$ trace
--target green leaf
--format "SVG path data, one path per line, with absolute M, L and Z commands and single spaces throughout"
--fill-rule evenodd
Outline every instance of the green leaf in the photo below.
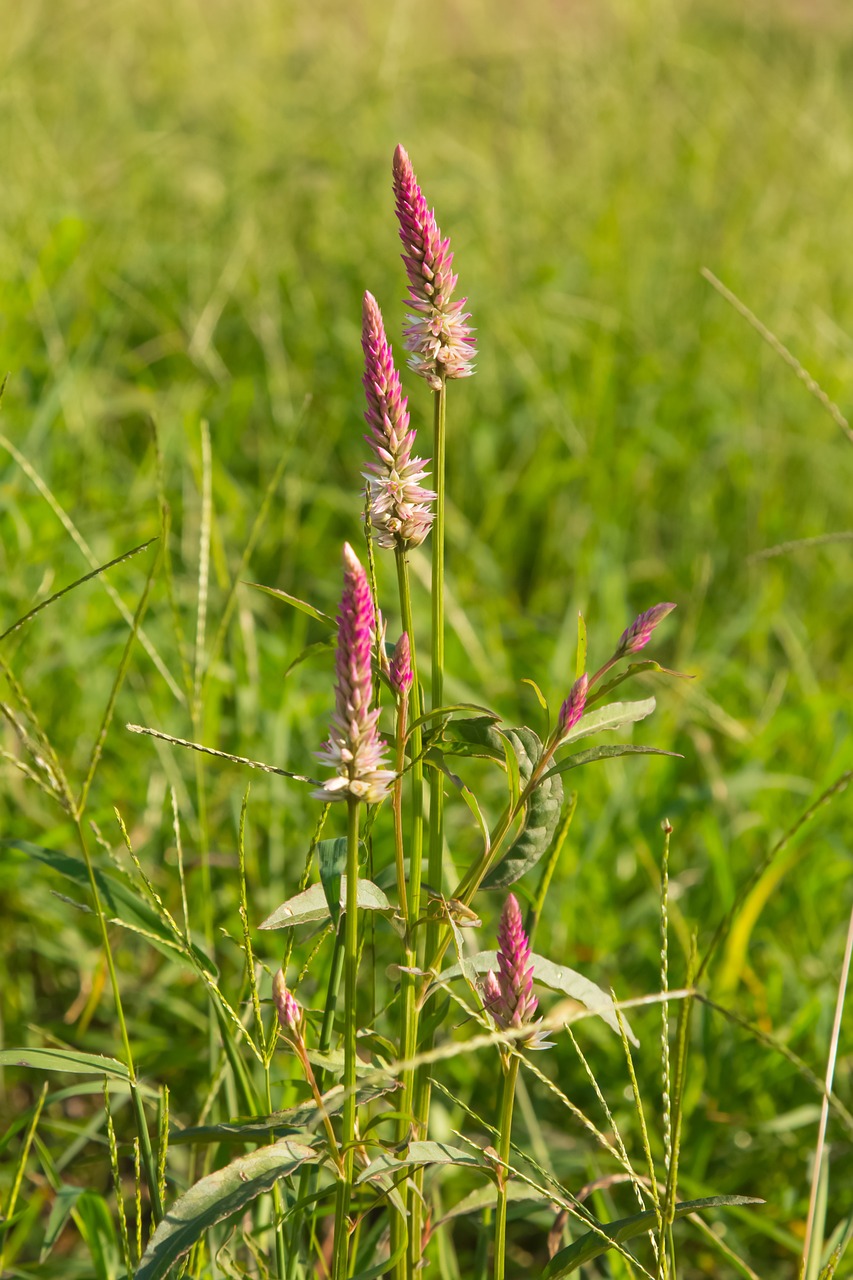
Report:
M 628 744 L 621 744 L 613 746 L 602 746 L 572 755 L 561 761 L 546 773 L 545 778 L 550 778 L 586 764 L 600 760 L 630 755 L 649 755 L 666 756 L 674 758 L 683 758 L 680 753 L 668 751 L 648 746 Z
M 489 829 L 475 796 L 461 778 L 449 769 L 444 759 L 443 753 L 438 748 L 430 748 L 425 754 L 424 759 L 448 778 L 454 787 L 458 791 L 475 820 L 483 837 L 485 854 L 487 855 L 490 847 L 490 836 Z
M 596 690 L 593 700 L 597 702 L 625 681 L 641 673 L 658 673 L 680 679 L 694 679 L 690 674 L 668 669 L 662 666 L 656 660 L 648 659 L 631 664 L 621 673 Z
M 491 1173 L 491 1168 L 485 1165 L 481 1157 L 471 1151 L 434 1141 L 415 1141 L 410 1144 L 405 1155 L 395 1155 L 391 1153 L 384 1153 L 376 1158 L 356 1179 L 357 1184 L 367 1181 L 379 1174 L 388 1174 L 404 1168 L 431 1165 L 451 1165 L 480 1168 L 487 1173 Z
M 522 829 L 507 852 L 485 877 L 483 887 L 487 889 L 508 887 L 517 881 L 540 861 L 549 848 L 560 819 L 563 799 L 563 786 L 559 776 L 545 776 L 529 797 L 526 806 Z M 511 742 L 518 760 L 521 787 L 527 784 L 542 751 L 542 745 L 537 735 L 527 727 L 507 730 L 505 736 Z
M 286 928 L 323 921 L 330 919 L 330 911 L 323 884 L 318 882 L 287 901 L 274 911 L 258 928 L 268 930 Z M 357 887 L 357 901 L 359 909 L 379 912 L 388 917 L 393 927 L 402 934 L 404 927 L 390 901 L 379 887 L 370 880 L 360 878 Z M 347 877 L 343 874 L 340 879 L 340 909 L 345 910 Z
M 478 756 L 504 762 L 504 734 L 496 727 L 494 718 L 487 716 L 478 716 L 450 722 L 445 728 L 444 736 L 448 743 L 454 743 L 452 751 L 445 747 L 446 754 L 454 754 Z
M 57 1191 L 51 1208 L 39 1257 L 39 1264 L 42 1265 L 50 1255 L 59 1237 L 65 1228 L 72 1213 L 81 1195 L 85 1194 L 86 1189 L 82 1187 L 62 1184 Z
M 18 1066 L 44 1071 L 54 1071 L 78 1074 L 95 1074 L 126 1081 L 130 1079 L 127 1067 L 118 1060 L 100 1055 L 71 1050 L 28 1048 L 0 1050 L 0 1066 Z
M 646 699 L 630 702 L 620 702 L 612 703 L 589 712 L 582 717 L 573 730 L 569 732 L 561 745 L 601 732 L 618 730 L 646 718 L 655 710 L 656 702 L 654 696 Z
M 94 1272 L 95 1280 L 114 1280 L 118 1273 L 120 1252 L 115 1229 L 109 1208 L 102 1196 L 90 1190 L 85 1190 L 74 1206 L 79 1219 L 81 1231 L 88 1249 Z
M 347 840 L 345 836 L 321 841 L 317 847 L 320 879 L 333 924 L 337 928 L 341 912 L 341 890 L 342 876 L 346 866 L 347 856 Z
M 480 1212 L 484 1209 L 495 1207 L 497 1199 L 497 1187 L 493 1182 L 475 1189 L 446 1211 L 434 1225 L 435 1229 L 443 1223 L 458 1217 Z M 553 1199 L 545 1189 L 540 1190 L 525 1183 L 509 1180 L 506 1189 L 506 1197 L 509 1203 L 534 1203 L 551 1205 Z
M 264 1142 L 272 1135 L 287 1136 L 309 1132 L 320 1123 L 319 1109 L 313 1099 L 296 1106 L 264 1116 L 170 1131 L 169 1145 L 192 1144 Z M 382 1084 L 363 1086 L 356 1091 L 356 1104 L 360 1107 L 401 1088 L 396 1080 Z M 330 1116 L 342 1111 L 344 1101 L 344 1089 L 339 1084 L 323 1095 L 324 1108 Z
M 575 678 L 578 679 L 583 675 L 586 669 L 587 653 L 587 629 L 583 615 L 579 611 L 578 616 L 578 637 L 576 661 L 576 669 Z
M 582 1004 L 592 1013 L 600 1017 L 617 1035 L 621 1034 L 614 1004 L 610 996 L 589 979 L 571 968 L 555 964 L 545 957 L 532 953 L 530 958 L 535 982 L 566 995 Z M 477 974 L 484 974 L 489 971 L 498 972 L 497 951 L 482 951 L 471 957 L 466 957 L 466 966 L 471 966 Z M 441 981 L 450 981 L 466 975 L 458 963 L 440 974 Z M 639 1043 L 623 1015 L 623 1020 L 628 1037 L 635 1046 Z
M 334 619 L 310 604 L 284 591 L 261 584 L 247 581 L 246 585 L 253 587 L 275 598 L 282 600 L 297 609 L 332 629 L 336 629 L 337 624 Z
M 158 950 L 165 950 L 170 957 L 182 956 L 189 965 L 194 962 L 215 979 L 219 971 L 206 954 L 197 947 L 177 937 L 131 881 L 114 872 L 96 868 L 94 873 L 99 895 L 106 914 L 112 918 L 110 922 L 144 931 L 145 935 Z M 70 854 L 42 847 L 23 840 L 0 839 L 0 848 L 12 848 L 45 865 L 90 893 L 90 883 L 88 871 L 83 860 Z
M 597 1231 L 587 1233 L 554 1255 L 542 1273 L 540 1280 L 559 1280 L 577 1270 L 581 1266 L 602 1255 L 616 1244 L 620 1244 L 656 1227 L 657 1219 L 654 1211 L 650 1210 L 600 1227 Z M 675 1219 L 679 1219 L 708 1208 L 757 1204 L 765 1202 L 755 1198 L 736 1196 L 718 1196 L 677 1204 L 673 1211 Z
M 311 1148 L 288 1139 L 283 1139 L 270 1146 L 264 1146 L 200 1180 L 173 1204 L 155 1230 L 135 1273 L 135 1280 L 160 1280 L 209 1228 L 241 1211 L 259 1195 L 270 1190 L 280 1178 L 290 1176 L 306 1163 L 317 1163 L 323 1156 Z

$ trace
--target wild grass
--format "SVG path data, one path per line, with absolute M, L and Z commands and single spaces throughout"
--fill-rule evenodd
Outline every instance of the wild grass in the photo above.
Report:
M 579 773 L 577 809 L 543 906 L 537 948 L 629 999 L 660 992 L 660 822 L 670 820 L 669 986 L 685 987 L 693 937 L 703 958 L 721 921 L 731 914 L 677 1047 L 690 1050 L 680 1091 L 682 1196 L 756 1194 L 767 1204 L 727 1212 L 718 1245 L 689 1223 L 679 1226 L 679 1276 L 796 1275 L 809 1221 L 812 1279 L 843 1237 L 852 1213 L 850 1012 L 834 1024 L 849 915 L 850 661 L 849 537 L 853 452 L 841 426 L 853 372 L 848 116 L 853 30 L 846 10 L 671 2 L 553 5 L 315 6 L 194 4 L 104 6 L 75 0 L 10 13 L 3 50 L 4 198 L 0 221 L 3 367 L 10 372 L 0 422 L 0 634 L 55 593 L 155 537 L 160 541 L 75 588 L 0 641 L 7 706 L 36 744 L 29 753 L 11 716 L 3 722 L 0 804 L 4 837 L 72 854 L 75 824 L 49 794 L 59 761 L 99 875 L 118 861 L 135 876 L 136 925 L 158 941 L 108 927 L 152 1141 L 172 1123 L 164 1198 L 246 1149 L 180 1142 L 179 1130 L 247 1115 L 264 1076 L 235 1029 L 251 1007 L 238 849 L 247 772 L 125 730 L 133 722 L 298 774 L 312 774 L 331 704 L 332 655 L 322 623 L 246 585 L 266 583 L 335 614 L 340 544 L 359 528 L 363 467 L 360 308 L 365 287 L 380 297 L 392 342 L 404 313 L 390 189 L 390 154 L 403 141 L 450 234 L 478 330 L 478 376 L 454 394 L 449 450 L 446 700 L 488 702 L 511 724 L 539 722 L 531 675 L 554 703 L 574 676 L 578 611 L 588 620 L 590 652 L 602 653 L 639 610 L 660 599 L 680 606 L 656 656 L 694 679 L 656 687 L 658 713 L 633 739 L 680 751 L 683 760 L 606 761 Z M 111 1140 L 98 1078 L 51 1074 L 5 1065 L 2 1070 L 4 1261 L 11 1276 L 117 1276 L 151 1221 L 126 1078 L 110 1079 Z M 87 887 L 10 847 L 1 857 L 2 1045 L 122 1055 L 106 959 Z M 647 1163 L 622 1046 L 589 1018 L 575 1032 L 601 1098 L 566 1036 L 520 1085 L 514 1141 L 605 1222 L 637 1210 L 609 1147 L 607 1106 L 636 1169 Z M 302 886 L 318 806 L 284 777 L 252 774 L 243 848 L 251 947 L 272 972 L 283 957 L 256 925 Z M 499 1088 L 494 1047 L 442 1060 L 433 1135 L 483 1137 L 482 1096 Z M 664 1168 L 658 1004 L 628 1013 L 642 1043 L 633 1056 L 655 1167 Z M 444 1276 L 485 1274 L 484 1237 L 461 1216 L 435 1238 L 431 1263 Z M 539 1208 L 511 1225 L 508 1275 L 543 1266 L 553 1215 Z M 828 412 L 765 339 L 701 274 L 708 268 L 809 372 L 839 411 Z M 326 958 L 300 943 L 291 956 L 307 998 L 322 1004 Z M 838 1043 L 822 1178 L 811 1184 L 825 1073 Z M 250 1274 L 264 1274 L 271 1238 L 259 1224 L 233 1251 Z M 215 954 L 216 975 L 164 923 L 157 900 Z M 461 806 L 448 809 L 450 847 L 464 870 L 471 819 Z M 471 1189 L 459 1170 L 437 1183 L 435 1222 Z M 413 553 L 416 612 L 427 608 L 428 557 Z M 631 1263 L 614 1252 L 581 1274 L 629 1276 Z M 54 1205 L 74 1216 L 39 1260 Z M 378 560 L 380 594 L 395 599 L 394 566 Z M 417 427 L 427 432 L 429 407 L 410 388 Z M 127 1203 L 127 1251 L 117 1215 L 116 1179 Z M 127 643 L 151 573 L 151 592 L 132 647 Z M 274 1087 L 295 1068 L 278 1052 Z

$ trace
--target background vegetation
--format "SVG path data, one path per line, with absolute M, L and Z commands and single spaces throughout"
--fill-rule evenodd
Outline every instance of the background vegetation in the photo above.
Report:
M 682 752 L 683 760 L 614 761 L 583 771 L 576 818 L 538 947 L 628 997 L 658 989 L 660 820 L 672 819 L 673 983 L 680 982 L 691 932 L 703 946 L 756 864 L 853 760 L 851 741 L 850 440 L 780 358 L 699 273 L 708 266 L 789 346 L 843 409 L 853 373 L 852 139 L 853 23 L 849 6 L 644 0 L 334 4 L 49 1 L 6 7 L 2 47 L 3 195 L 1 213 L 3 436 L 35 467 L 100 564 L 159 533 L 158 470 L 171 513 L 175 611 L 159 572 L 144 627 L 175 687 L 136 645 L 87 810 L 116 848 L 118 805 L 143 865 L 172 909 L 179 903 L 169 787 L 177 788 L 193 918 L 201 941 L 208 918 L 225 989 L 240 990 L 236 829 L 246 777 L 233 764 L 205 763 L 200 814 L 195 757 L 124 731 L 131 720 L 299 772 L 311 772 L 331 705 L 331 653 L 289 666 L 322 633 L 303 615 L 241 584 L 218 650 L 211 649 L 235 577 L 277 586 L 333 612 L 340 592 L 339 544 L 358 535 L 362 463 L 360 297 L 370 287 L 397 334 L 404 290 L 390 190 L 391 152 L 403 141 L 452 244 L 479 335 L 478 375 L 450 396 L 448 694 L 494 704 L 510 724 L 537 722 L 529 675 L 556 701 L 572 682 L 577 611 L 588 619 L 591 654 L 603 660 L 633 615 L 658 600 L 678 601 L 654 654 L 695 679 L 660 686 L 658 713 L 635 737 Z M 726 1241 L 763 1277 L 797 1274 L 820 1095 L 787 1058 L 719 1015 L 696 1010 L 681 1175 L 685 1192 L 762 1195 L 767 1207 L 726 1217 Z M 708 992 L 823 1076 L 850 903 L 849 793 L 825 807 L 760 880 L 708 978 Z M 97 931 L 52 872 L 7 849 L 0 864 L 2 1046 L 60 1043 L 112 1054 L 120 1049 Z M 97 578 L 0 643 L 72 777 L 81 782 L 127 637 L 127 624 Z M 173 1121 L 195 1123 L 211 1073 L 204 991 L 139 938 L 115 938 L 139 1067 L 146 1080 L 170 1085 Z M 51 1195 L 44 1150 L 66 1181 L 110 1190 L 100 1098 L 76 1094 L 48 1106 L 24 1184 L 27 1211 L 14 1228 L 10 1275 L 91 1276 L 92 1263 L 72 1228 L 42 1264 L 37 1261 Z M 7 447 L 0 451 L 0 631 L 91 565 Z M 296 890 L 318 806 L 282 779 L 254 776 L 247 824 L 252 926 Z M 192 657 L 198 589 L 203 421 L 210 425 L 213 512 L 203 715 L 193 724 L 182 688 L 176 611 Z M 517 1140 L 549 1152 L 563 1177 L 584 1186 L 610 1167 L 543 1094 L 519 1112 Z M 59 849 L 71 844 L 66 818 L 7 761 L 0 772 L 3 834 Z M 622 1127 L 634 1124 L 621 1050 L 608 1034 L 584 1023 L 582 1043 Z M 826 1237 L 853 1212 L 850 1133 L 832 1120 Z M 604 1120 L 571 1048 L 563 1042 L 539 1063 L 586 1110 Z M 638 1014 L 641 1084 L 651 1112 L 659 1094 L 657 1016 Z M 6 1068 L 0 1098 L 2 1129 L 34 1102 L 37 1074 Z M 459 1057 L 448 1068 L 456 1097 L 473 1102 L 497 1064 Z M 684 1276 L 740 1274 L 688 1229 Z M 132 612 L 140 596 L 153 548 L 107 575 Z M 516 1233 L 514 1266 L 542 1265 L 546 1217 Z M 284 477 L 247 565 L 240 563 L 266 484 L 280 461 Z M 835 1092 L 851 1106 L 852 1024 L 843 1026 Z M 844 539 L 761 557 L 780 543 L 847 531 Z M 437 1098 L 438 1131 L 466 1123 L 451 1101 Z M 454 853 L 464 865 L 469 825 L 453 808 Z M 393 564 L 379 564 L 395 635 Z M 429 401 L 409 383 L 415 420 L 428 427 Z M 213 893 L 203 898 L 200 847 L 212 857 Z M 260 934 L 259 953 L 276 968 L 279 938 Z M 132 1124 L 117 1100 L 121 1159 Z M 323 986 L 312 973 L 299 993 L 309 1002 Z M 0 746 L 21 756 L 8 723 Z M 624 1273 L 619 1258 L 588 1275 Z M 187 1172 L 176 1157 L 170 1196 Z

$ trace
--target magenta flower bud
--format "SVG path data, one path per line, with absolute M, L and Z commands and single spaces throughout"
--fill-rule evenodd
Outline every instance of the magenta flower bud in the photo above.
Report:
M 282 1030 L 292 1033 L 298 1032 L 301 1016 L 301 1010 L 296 998 L 287 990 L 285 975 L 280 968 L 273 978 L 273 997 L 277 1012 L 278 1020 Z
M 589 681 L 586 673 L 585 673 L 575 681 L 567 698 L 563 703 L 560 710 L 556 736 L 559 743 L 578 722 L 583 714 L 585 706 Z
M 411 429 L 406 397 L 402 393 L 400 381 L 386 336 L 381 312 L 373 296 L 366 291 L 363 302 L 362 344 L 365 362 L 363 381 L 367 402 L 365 418 L 371 433 L 365 437 L 377 459 L 368 464 L 364 474 L 367 481 L 370 519 L 380 547 L 391 548 L 421 545 L 427 535 L 435 516 L 431 506 L 437 495 L 420 484 L 427 475 L 424 459 L 411 456 L 416 433 Z
M 408 633 L 404 632 L 398 641 L 390 662 L 390 680 L 393 691 L 399 698 L 409 693 L 413 682 L 413 673 L 411 663 L 411 653 Z
M 663 619 L 677 606 L 673 603 L 659 603 L 640 614 L 628 628 L 623 632 L 616 650 L 614 657 L 618 658 L 638 652 L 648 643 L 654 630 Z
M 336 772 L 315 795 L 324 800 L 342 800 L 352 796 L 370 803 L 377 803 L 384 799 L 395 774 L 384 767 L 386 746 L 377 733 L 378 707 L 371 710 L 372 694 L 371 649 L 375 628 L 375 616 L 367 575 L 349 544 L 345 544 L 343 553 L 344 569 L 344 587 L 339 617 L 336 664 L 336 701 L 331 723 L 329 740 L 317 754 L 322 762 L 334 768 Z
M 411 354 L 410 367 L 436 389 L 440 388 L 444 379 L 468 377 L 473 373 L 473 360 L 476 354 L 471 328 L 466 322 L 471 316 L 463 310 L 466 298 L 452 302 L 452 295 L 457 283 L 449 238 L 442 239 L 433 211 L 429 210 L 406 151 L 398 145 L 393 160 L 394 188 L 401 238 L 405 251 L 402 255 L 409 281 L 409 304 L 415 314 L 408 316 L 408 326 L 405 331 L 406 346 Z
M 499 947 L 497 955 L 498 973 L 488 972 L 483 983 L 484 1006 L 500 1031 L 528 1027 L 530 1032 L 519 1040 L 529 1049 L 544 1049 L 552 1046 L 545 1032 L 538 1030 L 542 1020 L 531 1021 L 539 1003 L 533 992 L 533 966 L 530 962 L 531 956 L 529 941 L 524 929 L 520 907 L 514 895 L 510 894 L 505 903 L 498 934 Z

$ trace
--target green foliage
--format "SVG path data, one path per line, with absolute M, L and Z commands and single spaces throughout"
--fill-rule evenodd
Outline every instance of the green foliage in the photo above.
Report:
M 558 789 L 571 768 L 578 809 L 541 906 L 536 949 L 620 999 L 658 992 L 659 822 L 672 820 L 671 977 L 683 983 L 693 933 L 701 956 L 729 911 L 732 926 L 701 982 L 720 1007 L 696 1003 L 688 1029 L 680 1192 L 760 1193 L 767 1205 L 727 1212 L 722 1238 L 681 1223 L 679 1276 L 794 1273 L 799 1255 L 850 895 L 849 796 L 841 785 L 770 862 L 764 860 L 808 808 L 852 768 L 849 531 L 853 452 L 836 419 L 699 272 L 710 265 L 842 403 L 853 374 L 848 122 L 853 30 L 846 7 L 683 0 L 561 6 L 457 3 L 424 12 L 403 6 L 143 5 L 18 7 L 4 36 L 4 198 L 0 215 L 5 391 L 0 449 L 0 818 L 1 1190 L 3 1264 L 16 1276 L 119 1277 L 124 1267 L 98 1076 L 108 1073 L 134 1263 L 154 1228 L 144 1153 L 82 849 L 61 790 L 87 801 L 83 818 L 140 1081 L 136 1100 L 153 1135 L 161 1085 L 171 1093 L 166 1208 L 227 1171 L 240 1133 L 263 1168 L 278 1171 L 268 1123 L 285 1101 L 318 1113 L 269 1016 L 269 974 L 284 961 L 313 1035 L 327 1018 L 335 1045 L 341 1011 L 324 1004 L 333 951 L 325 897 L 298 929 L 259 934 L 260 923 L 314 880 L 317 808 L 306 785 L 331 705 L 330 625 L 337 605 L 339 544 L 357 533 L 364 456 L 358 316 L 364 286 L 379 297 L 398 353 L 403 283 L 389 194 L 391 149 L 404 140 L 452 242 L 480 341 L 478 376 L 454 393 L 449 419 L 447 702 L 543 730 L 538 688 L 557 706 L 575 678 L 578 635 L 594 669 L 636 612 L 661 598 L 679 601 L 655 652 L 694 678 L 674 682 L 644 661 L 632 675 L 659 708 L 623 741 L 556 758 L 548 813 L 528 808 L 522 841 L 491 874 L 531 899 L 559 818 Z M 563 1249 L 581 1248 L 566 1188 L 604 1224 L 625 1220 L 639 1191 L 617 1154 L 610 1118 L 637 1169 L 644 1155 L 622 1047 L 591 1018 L 576 1026 L 601 1091 L 597 1094 L 565 1037 L 523 1077 L 510 1191 L 536 1183 L 510 1231 L 509 1275 L 546 1268 L 549 1230 Z M 525 775 L 492 718 L 427 725 L 462 786 L 447 804 L 448 895 Z M 453 1090 L 435 1103 L 436 1141 L 489 1143 L 498 1066 L 453 1005 L 432 1068 Z M 813 1274 L 844 1275 L 843 1236 L 853 1208 L 849 1053 L 841 1049 Z M 478 1193 L 460 1165 L 432 1184 L 433 1263 L 450 1248 L 462 1275 L 477 1274 L 492 1186 L 470 1214 L 453 1211 Z M 274 1254 L 271 1196 L 245 1197 L 246 1221 L 209 1230 L 189 1273 L 263 1274 Z M 366 1030 L 396 997 L 395 936 L 380 918 L 363 942 L 361 1073 L 388 1071 L 397 1048 Z M 664 1168 L 658 1005 L 631 1012 L 654 1168 Z M 249 958 L 238 891 L 241 760 L 271 763 L 254 785 L 246 821 Z M 358 1086 L 378 1152 L 397 1126 L 386 1083 Z M 383 818 L 360 848 L 367 880 L 387 888 L 394 855 Z M 375 1202 L 363 1187 L 359 1265 L 371 1266 Z M 394 565 L 377 558 L 378 592 L 395 636 Z M 127 641 L 155 554 L 163 540 L 146 614 L 131 650 Z M 492 937 L 503 893 L 478 897 L 483 940 Z M 27 1146 L 43 1071 L 69 1083 L 49 1094 Z M 305 1211 L 330 1214 L 328 1195 L 299 1179 Z M 412 554 L 415 607 L 423 617 L 427 559 Z M 311 1058 L 330 1084 L 342 1064 L 335 1050 Z M 631 1274 L 616 1250 L 594 1264 L 613 1277 Z M 215 1193 L 195 1221 L 199 1234 L 220 1216 Z M 417 428 L 427 427 L 424 403 L 405 379 Z M 134 867 L 113 808 L 118 805 L 146 881 Z M 325 836 L 340 840 L 343 815 L 332 812 Z M 248 971 L 261 989 L 258 1026 Z M 163 735 L 128 735 L 128 721 Z

